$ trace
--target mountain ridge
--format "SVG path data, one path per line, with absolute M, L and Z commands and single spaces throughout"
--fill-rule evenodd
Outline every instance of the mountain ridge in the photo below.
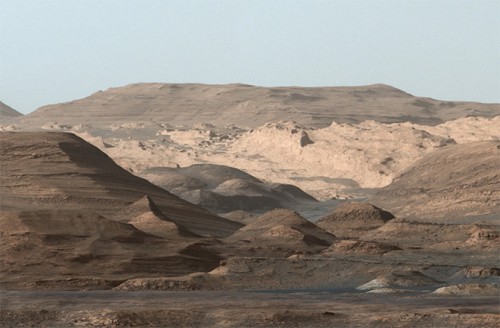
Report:
M 210 123 L 220 127 L 232 124 L 238 126 L 252 128 L 269 122 L 283 120 L 293 120 L 310 127 L 325 127 L 334 122 L 359 123 L 366 120 L 373 120 L 385 123 L 392 123 L 408 121 L 415 123 L 433 125 L 450 120 L 468 116 L 478 116 L 491 117 L 500 114 L 500 104 L 484 104 L 472 102 L 443 101 L 422 97 L 416 97 L 399 89 L 383 84 L 375 84 L 363 86 L 319 87 L 263 87 L 240 84 L 221 84 L 215 85 L 199 84 L 135 83 L 96 92 L 84 98 L 62 103 L 43 106 L 19 120 L 25 124 L 44 124 L 55 120 L 61 123 L 75 124 L 92 123 L 110 124 L 120 122 L 163 122 L 175 125 L 190 126 L 202 123 Z
M 4 103 L 0 101 L 0 118 L 2 119 L 11 118 L 15 118 L 23 116 L 23 114 L 17 111 L 11 107 Z

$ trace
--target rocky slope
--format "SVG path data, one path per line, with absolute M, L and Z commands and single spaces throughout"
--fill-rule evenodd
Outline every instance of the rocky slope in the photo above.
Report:
M 431 219 L 435 222 L 452 216 L 459 217 L 478 217 L 482 215 L 488 215 L 492 220 L 500 221 L 500 141 L 482 141 L 450 146 L 429 154 L 414 164 L 404 172 L 389 185 L 381 190 L 370 201 L 387 209 L 399 216 L 415 217 L 420 220 Z
M 57 208 L 90 210 L 109 216 L 126 206 L 148 195 L 172 221 L 185 227 L 194 233 L 203 235 L 226 236 L 238 229 L 241 225 L 237 223 L 218 217 L 181 199 L 141 178 L 135 176 L 117 165 L 100 150 L 74 135 L 69 133 L 27 132 L 17 133 L 5 132 L 0 134 L 0 149 L 2 173 L 0 180 L 1 208 L 8 210 L 46 209 Z
M 109 289 L 131 278 L 147 275 L 175 276 L 200 271 L 207 271 L 218 266 L 220 258 L 214 253 L 197 246 L 196 240 L 171 241 L 148 234 L 131 225 L 117 222 L 86 210 L 64 210 L 36 210 L 16 212 L 0 212 L 0 284 L 2 288 L 15 289 Z
M 466 116 L 482 116 L 487 117 L 498 114 L 500 108 L 498 104 L 485 104 L 466 102 L 455 102 L 416 97 L 390 86 L 381 84 L 355 87 L 261 87 L 239 84 L 217 85 L 185 84 L 142 83 L 100 91 L 82 99 L 60 104 L 44 106 L 23 118 L 23 122 L 31 124 L 42 124 L 54 121 L 64 124 L 134 122 L 159 122 L 187 126 L 199 123 L 210 123 L 220 127 L 230 124 L 246 127 L 256 127 L 272 121 L 285 120 L 293 120 L 311 127 L 327 127 L 332 121 L 358 123 L 367 120 L 374 120 L 387 123 L 408 121 L 423 124 L 436 124 Z
M 150 196 L 146 196 L 114 213 L 111 218 L 116 221 L 130 224 L 142 231 L 159 237 L 170 239 L 180 239 L 184 237 L 199 237 L 201 236 L 190 231 L 181 224 L 175 222 L 164 214 L 151 198 Z
M 365 198 L 374 194 L 378 188 L 386 186 L 416 161 L 433 152 L 453 145 L 485 140 L 500 140 L 500 115 L 493 118 L 471 117 L 448 122 L 434 126 L 426 126 L 409 123 L 385 124 L 369 121 L 354 125 L 334 123 L 325 128 L 313 129 L 291 122 L 274 122 L 249 131 L 236 128 L 219 130 L 209 125 L 201 125 L 194 129 L 179 129 L 156 123 L 123 124 L 115 127 L 97 128 L 90 125 L 65 126 L 58 124 L 43 127 L 48 130 L 72 131 L 101 149 L 120 165 L 130 171 L 168 189 L 179 196 L 222 214 L 237 209 L 253 210 L 262 205 L 261 212 L 277 207 L 289 207 L 275 192 L 276 183 L 294 185 L 320 200 L 335 198 Z M 221 186 L 203 187 L 207 184 L 200 180 L 195 170 L 210 166 L 227 168 L 213 174 L 222 175 L 232 170 L 242 173 L 229 180 L 220 182 Z M 326 213 L 327 209 L 312 217 L 317 218 Z M 248 175 L 253 176 L 248 182 L 243 181 Z M 262 189 L 263 185 L 255 181 L 260 181 L 268 185 Z
M 357 238 L 368 231 L 375 229 L 383 225 L 388 221 L 394 218 L 392 214 L 368 203 L 352 202 L 347 202 L 337 207 L 332 213 L 318 220 L 316 224 L 323 229 L 338 236 L 346 238 Z
M 14 109 L 4 103 L 0 101 L 0 119 L 4 120 L 8 120 L 9 119 L 23 116 L 22 114 L 18 112 Z
M 206 164 L 196 164 L 187 167 L 179 168 L 157 167 L 149 168 L 140 172 L 141 176 L 159 186 L 192 203 L 217 213 L 226 213 L 238 210 L 261 214 L 275 208 L 294 208 L 299 204 L 306 202 L 318 202 L 314 198 L 293 185 L 266 183 L 240 170 L 222 165 Z
M 278 209 L 266 213 L 260 216 L 228 237 L 225 241 L 234 242 L 246 243 L 253 246 L 268 247 L 279 247 L 289 252 L 306 251 L 316 250 L 319 246 L 320 249 L 330 246 L 335 239 L 334 235 L 325 231 L 302 217 L 297 213 L 290 210 Z
M 121 168 L 102 152 L 73 134 L 44 132 L 2 132 L 0 136 L 0 161 L 2 172 L 0 184 L 0 285 L 4 288 L 37 289 L 108 289 L 128 279 L 146 275 L 176 276 L 201 271 L 208 271 L 218 266 L 221 257 L 207 248 L 211 241 L 202 236 L 228 236 L 243 225 L 224 219 L 185 201 Z
M 448 122 L 435 126 L 426 126 L 407 123 L 384 124 L 371 121 L 355 125 L 334 123 L 325 128 L 312 129 L 293 122 L 275 122 L 247 131 L 240 129 L 219 130 L 209 126 L 201 126 L 193 130 L 179 129 L 151 124 L 125 125 L 114 131 L 77 126 L 63 128 L 58 124 L 47 129 L 73 131 L 105 152 L 122 166 L 139 175 L 146 174 L 148 169 L 156 167 L 175 167 L 179 165 L 183 168 L 195 164 L 218 164 L 240 169 L 262 181 L 295 185 L 318 199 L 328 199 L 334 197 L 367 197 L 373 190 L 387 185 L 400 173 L 426 154 L 449 145 L 485 140 L 500 140 L 500 115 L 494 118 L 466 118 Z
M 391 87 L 380 85 L 351 88 L 263 88 L 241 85 L 222 86 L 142 84 L 107 90 L 73 102 L 42 108 L 28 117 L 0 126 L 0 130 L 40 130 L 76 132 L 95 147 L 72 134 L 42 132 L 0 133 L 0 287 L 11 291 L 1 291 L 0 325 L 10 326 L 60 326 L 79 325 L 106 326 L 245 326 L 250 322 L 258 326 L 399 326 L 494 325 L 498 322 L 498 250 L 500 245 L 498 181 L 499 173 L 500 107 L 496 105 L 436 101 L 412 96 Z M 366 203 L 347 203 L 331 210 L 339 200 L 315 202 L 294 184 L 321 199 L 365 197 L 386 186 L 372 201 L 384 210 Z M 287 209 L 273 210 L 262 215 L 249 214 L 241 209 L 257 212 L 276 207 L 302 206 L 309 202 L 309 213 L 331 212 L 315 225 L 309 217 Z M 19 294 L 11 289 L 113 289 L 102 294 L 23 291 Z M 254 292 L 241 302 L 241 290 L 283 290 L 292 294 L 269 293 L 250 307 Z M 164 189 L 211 209 L 224 212 L 242 223 L 225 220 L 171 194 Z M 184 303 L 179 300 L 193 290 L 199 291 Z M 89 300 L 86 310 L 82 310 L 82 299 Z M 153 294 L 152 289 L 171 292 Z

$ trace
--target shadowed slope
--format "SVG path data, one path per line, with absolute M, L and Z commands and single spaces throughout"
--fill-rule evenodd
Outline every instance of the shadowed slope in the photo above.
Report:
M 65 208 L 82 209 L 96 211 L 106 216 L 112 216 L 114 212 L 148 195 L 171 220 L 200 235 L 227 236 L 239 228 L 241 224 L 218 217 L 179 198 L 141 178 L 135 176 L 118 166 L 107 156 L 98 149 L 73 134 L 61 133 L 34 132 L 30 133 L 0 133 L 0 150 L 2 174 L 0 182 L 1 208 L 10 210 L 40 209 L 61 206 Z

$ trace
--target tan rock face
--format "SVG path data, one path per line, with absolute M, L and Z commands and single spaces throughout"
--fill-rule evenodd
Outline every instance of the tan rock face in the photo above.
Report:
M 435 126 L 428 126 L 409 123 L 384 124 L 369 120 L 356 125 L 333 123 L 324 128 L 314 129 L 292 122 L 272 122 L 249 131 L 236 128 L 203 130 L 174 127 L 165 128 L 163 123 L 146 123 L 140 128 L 121 128 L 112 132 L 109 126 L 97 129 L 91 127 L 73 126 L 63 131 L 73 131 L 86 140 L 98 147 L 124 168 L 148 179 L 156 179 L 154 183 L 161 183 L 163 177 L 147 173 L 149 169 L 157 167 L 183 168 L 195 164 L 213 164 L 229 166 L 242 170 L 263 181 L 295 185 L 319 199 L 365 197 L 374 193 L 370 188 L 384 187 L 416 161 L 429 153 L 456 143 L 499 139 L 500 135 L 497 127 L 500 123 L 500 116 L 491 119 L 471 117 L 448 122 Z M 302 146 L 300 135 L 305 132 L 312 143 Z
M 370 189 L 386 186 L 400 173 L 426 154 L 455 143 L 464 143 L 481 140 L 494 140 L 500 138 L 497 126 L 500 122 L 500 115 L 493 118 L 470 117 L 447 122 L 434 126 L 428 126 L 409 123 L 384 124 L 373 121 L 367 121 L 356 125 L 334 123 L 325 128 L 315 129 L 294 122 L 275 122 L 247 131 L 234 127 L 220 129 L 207 125 L 199 126 L 193 129 L 177 127 L 160 122 L 126 123 L 95 128 L 90 124 L 55 124 L 49 129 L 73 131 L 105 152 L 123 167 L 137 174 L 150 179 L 144 172 L 148 168 L 186 166 L 202 163 L 212 163 L 239 168 L 262 180 L 296 185 L 317 198 L 324 199 L 335 197 L 365 197 L 371 193 Z M 301 147 L 300 136 L 304 132 L 313 143 Z M 27 129 L 22 125 L 5 125 L 1 129 Z

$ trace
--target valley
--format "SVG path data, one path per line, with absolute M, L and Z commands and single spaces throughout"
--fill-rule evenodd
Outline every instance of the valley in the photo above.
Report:
M 45 106 L 28 115 L 18 116 L 3 104 L 0 138 L 0 321 L 5 327 L 40 326 L 115 326 L 244 327 L 293 326 L 442 327 L 448 325 L 474 327 L 498 325 L 500 214 L 500 105 L 443 101 L 418 97 L 386 85 L 320 88 L 269 88 L 239 85 L 158 84 L 154 83 L 111 88 L 71 102 Z

